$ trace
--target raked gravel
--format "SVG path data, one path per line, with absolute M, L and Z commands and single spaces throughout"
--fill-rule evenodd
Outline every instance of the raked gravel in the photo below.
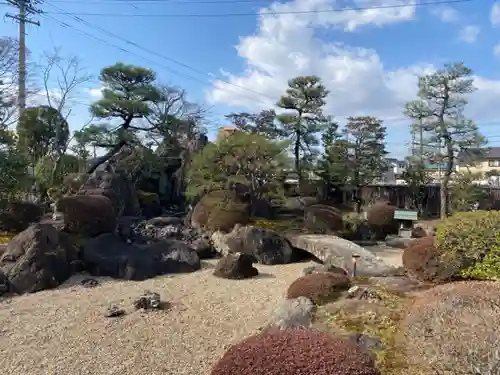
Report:
M 204 263 L 203 269 L 197 272 L 156 278 L 141 282 L 121 281 L 99 278 L 100 285 L 94 288 L 84 288 L 79 284 L 83 276 L 77 275 L 57 289 L 0 301 L 0 368 L 4 374 L 20 375 L 209 375 L 211 367 L 222 355 L 228 346 L 258 331 L 267 321 L 291 282 L 301 275 L 302 269 L 314 263 L 299 263 L 275 266 L 257 266 L 262 275 L 254 279 L 236 281 L 217 278 L 212 275 L 215 259 Z M 145 290 L 158 292 L 163 299 L 171 303 L 171 309 L 146 313 L 134 309 L 131 302 Z M 126 309 L 127 314 L 119 318 L 105 318 L 103 312 L 112 302 Z

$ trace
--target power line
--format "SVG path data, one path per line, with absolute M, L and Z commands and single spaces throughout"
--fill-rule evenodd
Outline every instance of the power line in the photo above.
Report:
M 97 25 L 95 25 L 79 17 L 72 15 L 68 12 L 63 12 L 63 13 L 80 23 L 84 24 L 90 28 L 95 29 L 99 31 L 135 47 L 154 56 L 161 58 L 199 74 L 210 77 L 209 74 L 189 65 L 167 56 L 160 54 L 141 45 L 118 35 Z M 258 100 L 263 104 L 268 105 L 268 103 L 259 98 L 264 97 L 274 101 L 277 99 L 275 98 L 240 85 L 238 85 L 226 80 L 218 79 L 220 81 L 229 85 L 256 95 Z M 207 82 L 166 67 L 165 68 L 177 75 L 183 75 L 193 80 L 206 84 Z M 250 97 L 240 92 L 238 93 L 249 98 L 255 100 L 255 97 Z M 56 9 L 63 10 L 58 7 L 50 4 L 46 4 Z M 122 51 L 126 51 L 124 49 L 120 48 Z
M 344 8 L 332 9 L 315 10 L 271 12 L 273 11 L 254 13 L 256 12 L 240 13 L 205 13 L 191 14 L 183 13 L 179 14 L 167 13 L 163 14 L 157 13 L 138 14 L 108 13 L 90 13 L 56 12 L 45 12 L 48 14 L 64 14 L 76 16 L 95 16 L 128 17 L 147 17 L 156 18 L 160 17 L 181 18 L 185 18 L 236 17 L 270 15 L 303 14 L 313 14 L 332 13 L 354 11 L 359 11 L 377 9 L 386 9 L 403 8 L 417 6 L 427 6 L 453 4 L 471 2 L 477 0 L 442 0 L 444 1 L 421 2 L 417 3 L 392 5 L 386 5 L 367 7 Z
M 147 4 L 180 4 L 184 5 L 209 4 L 225 4 L 232 5 L 236 3 L 247 4 L 270 4 L 270 0 L 198 0 L 194 1 L 184 0 L 87 0 L 89 1 L 81 0 L 50 0 L 55 3 L 74 4 L 87 4 L 91 3 L 96 4 L 132 4 L 136 5 Z

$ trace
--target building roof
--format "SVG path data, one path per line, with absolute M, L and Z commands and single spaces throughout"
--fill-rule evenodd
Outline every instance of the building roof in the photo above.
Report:
M 458 160 L 461 162 L 470 162 L 475 160 L 494 159 L 500 159 L 500 147 L 489 147 L 487 148 L 478 148 L 463 150 L 458 154 Z

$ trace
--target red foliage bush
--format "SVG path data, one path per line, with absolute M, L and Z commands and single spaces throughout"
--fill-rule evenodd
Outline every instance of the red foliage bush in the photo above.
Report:
M 378 238 L 383 239 L 389 234 L 393 234 L 398 232 L 398 224 L 394 217 L 394 213 L 397 208 L 388 202 L 380 202 L 375 204 L 371 207 L 367 213 L 367 221 L 371 228 L 376 234 Z
M 332 301 L 338 298 L 343 291 L 347 290 L 350 286 L 350 279 L 345 275 L 334 273 L 317 273 L 301 277 L 294 281 L 289 287 L 287 293 L 287 299 L 293 299 L 301 296 L 309 298 L 312 302 L 318 305 Z
M 410 276 L 422 281 L 441 282 L 450 279 L 455 272 L 452 264 L 445 264 L 440 260 L 439 253 L 435 244 L 435 238 L 430 236 L 417 239 L 411 242 L 409 246 L 403 253 L 402 259 L 404 268 Z
M 319 233 L 323 234 L 340 231 L 343 229 L 343 224 L 342 213 L 336 208 L 321 204 L 315 204 L 305 208 L 305 228 L 312 233 Z
M 475 282 L 459 282 L 440 285 L 419 294 L 408 310 L 408 314 L 402 321 L 402 331 L 404 338 L 405 353 L 410 363 L 420 368 L 429 368 L 430 372 L 438 374 L 498 374 L 500 359 L 500 332 L 497 326 L 500 319 L 500 282 Z
M 363 351 L 355 344 L 346 340 L 318 331 L 310 329 L 288 329 L 286 330 L 272 330 L 247 338 L 242 342 L 231 347 L 213 368 L 211 375 L 338 375 L 380 375 L 370 355 Z

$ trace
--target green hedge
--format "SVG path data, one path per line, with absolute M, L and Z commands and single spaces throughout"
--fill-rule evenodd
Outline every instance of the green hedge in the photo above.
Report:
M 478 279 L 500 279 L 500 211 L 477 211 L 473 212 L 458 213 L 438 224 L 436 232 L 436 245 L 440 255 L 441 261 L 451 268 L 456 269 L 456 276 Z

